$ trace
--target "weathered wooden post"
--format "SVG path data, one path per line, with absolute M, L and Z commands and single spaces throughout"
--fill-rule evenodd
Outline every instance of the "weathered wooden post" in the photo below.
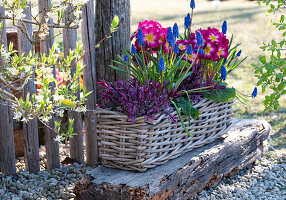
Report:
M 45 133 L 45 143 L 46 149 L 47 165 L 47 169 L 49 170 L 60 167 L 60 166 L 59 143 L 54 140 L 56 137 L 56 133 L 48 127 L 45 127 L 44 131 Z M 51 38 L 48 40 L 44 41 L 40 43 L 40 52 L 42 53 L 46 53 L 46 55 L 48 55 L 50 50 L 51 49 L 53 44 L 54 31 L 51 27 L 49 30 L 49 35 L 45 38 Z M 49 9 L 51 6 L 51 1 L 49 0 L 38 0 L 40 17 L 40 22 L 44 15 L 44 11 L 45 9 Z M 52 129 L 55 125 L 54 123 L 55 121 L 54 117 L 50 120 L 49 125 Z M 47 22 L 50 23 L 54 23 L 51 19 Z M 55 66 L 54 68 L 54 77 L 55 75 Z M 51 86 L 55 88 L 55 85 Z
M 26 169 L 33 173 L 37 173 L 40 169 L 39 145 L 38 130 L 38 121 L 39 120 L 35 119 L 23 124 L 24 143 L 24 147 L 25 161 Z M 33 45 L 24 33 L 19 28 L 17 29 L 18 35 L 18 50 L 20 56 L 23 52 L 26 57 L 30 51 L 33 52 Z M 33 75 L 24 88 L 23 92 L 24 100 L 29 92 L 31 94 L 36 93 L 36 86 L 32 80 L 36 77 Z M 19 27 L 23 27 L 23 30 L 27 29 L 27 35 L 28 33 L 31 40 L 33 37 L 32 28 L 32 24 L 20 22 Z M 31 10 L 31 6 L 24 8 L 24 14 L 26 15 L 26 19 L 32 21 Z
M 13 114 L 9 102 L 4 100 L 0 98 L 0 152 L 0 162 L 2 166 L 2 173 L 6 175 L 13 175 L 16 173 L 15 150 L 14 144 L 13 127 L 13 121 L 12 116 Z M 0 20 L 1 21 L 3 22 L 3 27 L 1 31 L 0 29 L 1 36 L 0 34 L 1 40 L 5 43 L 3 44 L 7 47 L 6 27 L 6 23 L 5 20 Z M 0 6 L 0 14 L 1 16 L 5 16 L 5 10 L 4 6 Z M 5 69 L 5 64 L 1 60 L 1 67 Z M 0 88 L 4 85 L 0 83 Z
M 110 32 L 110 25 L 114 16 L 117 15 L 120 21 L 119 23 L 118 30 L 110 39 L 105 40 L 101 46 L 96 50 L 97 59 L 96 60 L 96 64 L 97 78 L 100 80 L 104 79 L 108 81 L 123 80 L 127 78 L 127 76 L 107 66 L 114 64 L 112 60 L 118 59 L 118 55 L 123 55 L 122 47 L 129 48 L 130 46 L 130 0 L 96 0 L 96 20 L 95 27 L 96 42 L 102 38 Z
M 91 112 L 87 112 L 85 115 L 86 144 L 86 163 L 92 166 L 98 165 L 98 148 L 96 136 L 96 119 L 95 115 Z M 83 20 L 82 25 L 82 39 L 84 47 L 84 51 L 87 52 L 95 46 L 95 35 L 94 37 L 95 29 L 94 0 L 89 0 L 86 5 L 82 9 L 82 16 Z M 86 105 L 88 110 L 94 110 L 96 106 L 96 77 L 95 54 L 95 50 L 92 50 L 84 59 L 84 63 L 86 66 L 84 69 L 84 83 L 87 92 L 95 91 L 87 97 L 87 101 Z
M 73 126 L 75 134 L 70 140 L 70 155 L 72 159 L 78 161 L 76 162 L 83 163 L 84 161 L 84 150 L 83 145 L 82 124 L 83 126 L 82 118 L 82 114 L 77 112 L 72 111 L 68 111 L 68 118 L 74 120 L 74 126 Z M 71 50 L 76 49 L 77 34 L 77 30 L 75 29 L 65 29 L 63 30 L 64 50 L 64 54 L 66 58 L 69 54 Z M 71 10 L 73 9 L 69 6 L 65 11 L 64 17 L 64 21 L 66 25 L 71 21 L 73 20 Z M 76 71 L 76 64 L 71 70 L 71 74 L 73 77 L 73 75 Z M 80 91 L 78 91 L 77 93 L 77 97 L 79 100 L 80 96 Z

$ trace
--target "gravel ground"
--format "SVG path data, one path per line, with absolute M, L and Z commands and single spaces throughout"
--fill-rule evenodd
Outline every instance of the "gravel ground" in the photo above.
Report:
M 256 200 L 286 200 L 286 150 L 273 150 L 261 158 L 253 165 L 235 175 L 224 179 L 216 186 L 202 191 L 192 199 L 195 200 L 203 200 L 216 199 L 220 200 L 229 199 L 233 200 L 237 199 Z M 6 177 L 0 176 L 0 200 L 21 199 L 74 199 L 73 189 L 75 181 L 91 168 L 85 165 L 80 165 L 76 163 L 70 165 L 64 166 L 60 169 L 53 170 L 50 172 L 46 171 L 42 171 L 37 175 L 23 171 L 24 165 L 23 161 L 20 159 L 17 163 L 18 175 L 13 177 L 10 176 Z M 45 168 L 45 157 L 44 148 L 41 148 L 41 168 Z M 65 146 L 61 146 L 62 158 L 62 161 L 68 154 L 64 152 L 68 152 Z
M 266 155 L 257 160 L 256 163 L 241 171 L 237 174 L 227 178 L 225 178 L 216 186 L 202 191 L 195 196 L 193 200 L 199 199 L 200 200 L 256 200 L 286 200 L 286 149 L 282 150 L 276 150 L 266 153 Z

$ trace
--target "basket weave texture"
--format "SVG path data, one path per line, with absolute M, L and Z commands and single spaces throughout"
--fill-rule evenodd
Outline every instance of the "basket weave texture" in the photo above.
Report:
M 216 102 L 205 99 L 193 105 L 201 111 L 198 120 L 191 120 L 190 125 L 187 116 L 182 116 L 185 124 L 187 128 L 193 137 L 188 136 L 180 122 L 172 122 L 166 114 L 159 115 L 157 119 L 147 122 L 145 117 L 139 117 L 135 119 L 135 123 L 131 123 L 127 115 L 117 112 L 104 109 L 97 109 L 95 113 L 97 117 L 97 131 L 99 150 L 99 156 L 102 160 L 104 166 L 128 170 L 132 170 L 142 172 L 149 168 L 153 168 L 179 156 L 193 149 L 211 142 L 222 135 L 227 132 L 231 124 L 232 110 L 233 101 L 224 103 Z M 173 115 L 177 115 L 174 111 Z

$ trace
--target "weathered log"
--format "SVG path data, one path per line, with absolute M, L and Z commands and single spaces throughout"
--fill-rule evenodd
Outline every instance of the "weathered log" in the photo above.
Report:
M 39 147 L 38 124 L 38 119 L 33 119 L 26 123 L 23 123 L 24 146 L 25 163 L 26 169 L 33 173 L 38 173 L 40 170 L 40 164 Z M 33 52 L 33 45 L 27 37 L 22 31 L 26 29 L 28 35 L 31 40 L 33 36 L 32 24 L 31 24 L 21 22 L 17 25 L 23 29 L 18 28 L 18 51 L 20 55 L 23 54 L 26 56 L 31 52 Z M 28 81 L 24 88 L 23 92 L 24 100 L 28 94 L 31 95 L 36 92 L 36 86 L 34 82 L 33 83 L 33 78 L 35 78 L 35 75 L 32 75 L 32 79 Z M 31 9 L 31 5 L 24 8 L 24 12 L 22 12 L 26 15 L 25 19 L 32 20 Z
M 254 162 L 262 153 L 265 147 L 263 142 L 268 138 L 271 127 L 266 121 L 250 120 L 242 120 L 236 122 L 227 134 L 222 138 L 202 147 L 196 149 L 176 159 L 170 161 L 162 165 L 142 173 L 126 171 L 108 168 L 101 166 L 90 171 L 77 181 L 75 187 L 74 191 L 76 195 L 76 199 L 85 200 L 99 199 L 112 200 L 122 199 L 126 200 L 131 199 L 150 199 L 155 200 L 176 199 L 188 199 L 199 191 L 206 187 L 212 186 L 220 181 L 223 177 L 236 173 Z

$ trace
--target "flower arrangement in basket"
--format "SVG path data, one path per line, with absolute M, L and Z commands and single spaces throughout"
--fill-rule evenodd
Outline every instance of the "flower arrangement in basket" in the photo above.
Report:
M 118 66 L 110 66 L 124 73 L 128 74 L 129 80 L 110 83 L 103 80 L 98 83 L 102 88 L 99 92 L 101 103 L 100 108 L 96 110 L 99 147 L 99 153 L 104 165 L 121 169 L 141 171 L 154 167 L 179 156 L 183 153 L 212 141 L 226 132 L 231 124 L 233 99 L 237 96 L 240 101 L 246 100 L 246 96 L 229 87 L 226 81 L 227 75 L 243 62 L 246 58 L 240 60 L 241 51 L 237 50 L 239 44 L 231 48 L 233 36 L 230 40 L 226 37 L 227 23 L 223 21 L 222 31 L 210 27 L 206 29 L 192 30 L 192 20 L 195 1 L 191 0 L 191 6 L 192 12 L 185 17 L 184 32 L 180 32 L 177 23 L 172 27 L 164 27 L 158 22 L 145 20 L 139 23 L 138 28 L 131 37 L 132 44 L 131 49 L 124 49 L 125 56 L 119 56 L 120 61 L 114 61 Z

